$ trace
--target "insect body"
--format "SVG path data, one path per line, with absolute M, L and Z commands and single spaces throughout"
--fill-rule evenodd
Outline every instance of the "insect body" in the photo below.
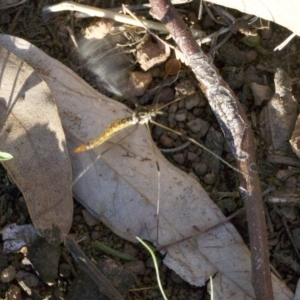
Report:
M 160 111 L 151 110 L 147 112 L 137 111 L 133 112 L 132 117 L 115 119 L 116 120 L 106 127 L 101 135 L 85 144 L 83 144 L 78 147 L 74 150 L 74 153 L 84 152 L 85 151 L 90 150 L 101 145 L 103 143 L 109 139 L 116 133 L 130 126 L 138 124 L 147 124 L 152 121 L 151 120 L 153 116 L 154 117 L 158 114 L 162 114 L 162 112 Z

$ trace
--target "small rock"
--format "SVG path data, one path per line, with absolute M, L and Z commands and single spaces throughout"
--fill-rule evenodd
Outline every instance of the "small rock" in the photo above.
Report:
M 23 271 L 21 270 L 17 272 L 15 277 L 19 283 L 20 281 L 24 282 L 28 287 L 37 287 L 39 283 L 39 279 L 36 275 L 29 272 Z
M 173 155 L 173 157 L 174 161 L 181 165 L 184 163 L 185 159 L 183 153 L 177 153 Z
M 175 87 L 176 94 L 176 98 L 177 97 L 181 95 L 187 95 L 191 94 L 195 92 L 195 87 L 192 81 L 188 80 L 185 80 L 181 82 Z
M 7 292 L 7 300 L 22 300 L 21 290 L 18 286 L 14 285 L 10 285 L 10 286 Z
M 194 166 L 194 170 L 197 175 L 200 176 L 204 176 L 207 172 L 208 168 L 207 164 L 203 163 L 196 163 Z
M 133 97 L 138 97 L 143 95 L 146 91 L 150 85 L 152 81 L 152 76 L 150 72 L 145 72 L 135 71 L 137 72 L 132 72 L 130 73 L 129 82 L 128 81 L 129 86 L 128 93 Z
M 167 103 L 173 100 L 174 98 L 174 89 L 173 89 L 169 87 L 164 87 L 161 91 L 159 97 L 159 103 Z
M 248 62 L 250 62 L 256 59 L 257 57 L 257 52 L 253 50 L 251 50 L 245 53 L 245 54 L 248 60 Z
M 177 104 L 178 102 L 178 108 L 180 109 L 184 109 L 185 107 L 185 102 L 183 99 L 176 102 Z
M 187 155 L 187 159 L 192 162 L 194 162 L 198 159 L 198 155 L 196 153 L 192 152 L 188 152 Z
M 3 283 L 7 283 L 13 280 L 16 274 L 16 272 L 15 268 L 11 265 L 9 266 L 2 271 L 0 277 L 0 281 Z
M 199 118 L 195 118 L 197 119 L 191 121 L 187 123 L 187 125 L 192 132 L 197 133 L 197 135 L 200 139 L 202 137 L 208 132 L 210 125 L 208 122 L 203 120 Z
M 185 109 L 181 109 L 177 111 L 175 115 L 175 120 L 179 122 L 185 121 L 187 117 L 187 110 Z
M 185 106 L 187 110 L 189 110 L 197 106 L 200 102 L 200 98 L 198 93 L 195 93 L 191 95 L 185 100 Z
M 266 85 L 261 85 L 254 82 L 251 82 L 250 84 L 250 88 L 254 97 L 255 105 L 258 106 L 262 105 L 263 101 L 266 101 L 271 99 L 273 95 L 273 93 L 270 87 Z
M 161 146 L 166 148 L 170 148 L 174 147 L 174 140 L 170 138 L 170 137 L 165 134 L 162 134 L 159 139 L 159 142 Z
M 143 275 L 145 272 L 145 266 L 143 262 L 141 261 L 131 261 L 123 264 L 123 268 L 127 271 L 136 275 Z
M 169 110 L 168 109 L 169 114 L 175 114 L 178 109 L 178 103 L 174 103 L 170 105 Z
M 226 66 L 227 65 L 232 66 L 239 67 L 243 66 L 248 61 L 246 56 L 244 52 L 240 51 L 236 46 L 229 42 L 228 42 L 224 44 L 218 49 L 220 59 L 224 61 Z
M 189 122 L 196 119 L 196 115 L 195 117 L 194 114 L 190 112 L 188 112 L 187 117 L 187 122 Z
M 137 257 L 138 253 L 139 253 L 139 249 L 136 248 L 136 247 L 129 243 L 125 243 L 124 247 L 124 251 L 127 255 L 128 254 L 133 257 Z
M 194 113 L 192 114 L 196 117 L 200 117 L 204 112 L 204 109 L 199 107 L 195 107 L 192 112 Z
M 209 185 L 213 185 L 216 181 L 216 175 L 213 173 L 208 173 L 210 174 L 206 174 L 203 179 L 205 183 Z
M 155 66 L 167 60 L 167 59 L 170 54 L 170 48 L 166 46 L 161 42 L 157 40 L 154 40 L 149 36 L 148 40 L 140 47 L 139 48 L 136 53 L 136 58 L 140 65 L 143 70 L 146 71 Z
M 158 67 L 153 67 L 155 68 L 152 68 L 148 71 L 150 71 L 153 78 L 160 77 L 161 71 L 162 70 Z
M 99 223 L 99 220 L 98 220 L 93 216 L 85 209 L 83 211 L 82 209 L 82 214 L 84 219 L 87 224 L 87 225 L 92 226 L 94 226 Z
M 114 23 L 114 21 L 113 20 L 105 19 L 103 17 L 103 19 L 92 22 L 87 28 L 83 29 L 81 33 L 86 39 L 95 39 L 99 40 L 106 36 L 112 27 Z

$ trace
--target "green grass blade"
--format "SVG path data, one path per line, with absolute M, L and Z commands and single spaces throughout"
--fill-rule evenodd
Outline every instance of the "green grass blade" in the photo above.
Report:
M 157 280 L 159 288 L 164 299 L 167 300 L 169 300 L 168 299 L 164 292 L 161 282 L 159 272 L 157 260 L 153 250 L 150 246 L 138 237 L 136 237 L 139 242 L 146 248 L 151 255 L 153 260 L 156 273 Z

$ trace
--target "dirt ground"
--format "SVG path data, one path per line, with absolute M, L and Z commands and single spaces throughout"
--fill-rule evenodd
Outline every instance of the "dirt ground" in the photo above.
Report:
M 289 34 L 287 30 L 279 26 L 265 22 L 257 22 L 251 28 L 252 32 L 259 32 L 260 41 L 245 41 L 245 35 L 237 31 L 219 48 L 215 47 L 225 38 L 220 36 L 214 46 L 215 51 L 211 52 L 215 63 L 223 77 L 234 91 L 243 105 L 252 124 L 257 145 L 257 158 L 260 169 L 261 186 L 264 194 L 268 231 L 270 257 L 272 265 L 291 290 L 295 291 L 300 271 L 299 258 L 299 218 L 300 164 L 295 166 L 285 162 L 275 153 L 270 153 L 266 130 L 261 127 L 261 113 L 274 92 L 274 73 L 278 67 L 284 69 L 292 80 L 293 95 L 299 103 L 300 96 L 299 79 L 300 40 L 296 37 L 280 52 L 272 52 Z M 196 80 L 184 64 L 178 67 L 176 62 L 170 66 L 175 69 L 171 82 L 160 88 L 166 81 L 167 68 L 165 61 L 151 69 L 153 79 L 142 94 L 134 87 L 134 93 L 129 93 L 119 77 L 113 82 L 107 82 L 96 69 L 105 63 L 101 59 L 90 64 L 76 52 L 68 28 L 77 36 L 82 35 L 82 29 L 90 26 L 97 18 L 80 19 L 75 17 L 74 13 L 66 12 L 44 17 L 41 11 L 43 6 L 58 3 L 59 1 L 36 0 L 26 2 L 20 5 L 0 10 L 0 33 L 12 35 L 25 39 L 70 68 L 102 93 L 126 103 L 132 109 L 136 104 L 149 105 L 156 101 L 157 93 L 149 93 L 150 89 L 158 88 L 160 94 L 159 98 L 165 101 L 174 99 L 179 83 L 188 82 L 198 91 Z M 70 233 L 78 240 L 82 240 L 80 245 L 87 256 L 94 261 L 101 262 L 104 269 L 111 264 L 122 265 L 124 270 L 133 274 L 133 289 L 130 275 L 124 289 L 129 290 L 126 299 L 162 299 L 157 284 L 153 264 L 148 252 L 141 245 L 134 245 L 121 239 L 96 220 L 75 200 L 73 223 Z M 58 251 L 45 247 L 44 265 L 50 270 L 54 267 L 53 284 L 49 285 L 38 276 L 32 267 L 24 262 L 24 254 L 20 252 L 7 254 L 0 251 L 0 270 L 6 270 L 12 278 L 9 282 L 0 281 L 0 299 L 101 299 L 95 287 L 81 273 L 67 250 L 62 245 Z M 191 143 L 179 151 L 164 154 L 172 163 L 197 179 L 227 217 L 244 206 L 238 195 L 238 183 L 236 174 L 232 169 L 210 158 L 214 163 L 208 164 L 203 150 Z M 201 91 L 194 107 L 189 108 L 171 106 L 159 120 L 165 124 L 193 136 L 193 130 L 197 124 L 194 120 L 200 117 L 203 122 L 218 132 L 220 128 L 209 107 Z M 1 167 L 0 172 L 1 228 L 9 224 L 16 223 L 20 225 L 31 223 L 25 200 L 15 184 L 10 179 L 5 170 Z M 163 285 L 169 299 L 210 299 L 205 287 L 194 287 L 185 282 L 161 263 L 162 257 L 158 257 Z M 218 30 L 221 25 L 216 23 L 204 9 L 202 21 L 197 20 L 194 4 L 184 4 L 179 9 L 187 23 L 210 34 Z M 152 130 L 153 138 L 159 148 L 174 148 L 187 142 L 174 134 L 169 134 L 154 126 Z M 235 164 L 227 146 L 219 148 L 206 138 L 206 131 L 200 140 L 208 147 L 217 147 L 212 149 L 230 164 Z M 137 261 L 128 261 L 99 249 L 94 245 L 96 240 L 112 248 L 135 257 Z M 248 245 L 247 223 L 245 213 L 241 213 L 232 221 Z M 114 8 L 122 6 L 120 1 L 85 1 L 81 4 L 98 6 L 104 8 Z M 127 50 L 125 64 L 130 64 L 129 73 L 142 70 Z M 272 191 L 274 198 L 288 194 L 290 200 L 285 203 L 271 202 Z M 112 77 L 119 73 L 118 67 L 113 63 L 105 61 Z M 127 40 L 128 45 L 135 37 L 131 31 L 127 29 L 127 34 L 122 35 L 122 41 Z M 20 270 L 30 284 L 29 290 L 21 286 Z M 207 54 L 212 49 L 209 43 L 202 47 Z M 237 18 L 243 16 L 237 12 L 229 11 Z M 269 88 L 262 92 L 255 84 Z M 115 82 L 120 94 L 114 95 Z M 298 160 L 290 151 L 287 157 Z M 124 49 L 117 53 L 119 58 L 123 55 Z M 142 14 L 147 16 L 147 10 L 142 10 Z M 54 257 L 47 256 L 54 253 L 59 253 Z M 99 47 L 106 48 L 99 41 Z M 135 45 L 125 49 L 135 49 Z M 117 60 L 111 55 L 110 60 Z M 179 74 L 179 69 L 185 72 Z

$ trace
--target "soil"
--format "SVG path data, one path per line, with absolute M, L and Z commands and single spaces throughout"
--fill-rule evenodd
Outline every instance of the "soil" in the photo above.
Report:
M 298 58 L 300 49 L 299 39 L 295 38 L 280 52 L 272 52 L 289 34 L 287 30 L 275 24 L 264 23 L 264 29 L 258 21 L 250 30 L 260 33 L 261 41 L 249 42 L 241 32 L 234 33 L 226 43 L 211 53 L 223 77 L 234 91 L 243 105 L 253 126 L 257 143 L 257 158 L 259 163 L 262 189 L 265 193 L 265 201 L 269 239 L 269 249 L 273 266 L 292 291 L 295 291 L 300 271 L 298 247 L 299 209 L 298 205 L 300 186 L 299 168 L 292 167 L 279 159 L 276 163 L 270 159 L 269 147 L 260 128 L 259 117 L 268 100 L 258 92 L 257 99 L 253 96 L 256 91 L 253 87 L 253 82 L 270 88 L 271 98 L 274 91 L 274 73 L 278 67 L 283 68 L 292 80 L 293 94 L 299 103 L 300 96 L 299 79 L 300 71 Z M 151 69 L 152 79 L 142 93 L 135 87 L 131 88 L 131 94 L 125 89 L 127 82 L 122 85 L 118 83 L 118 95 L 113 94 L 112 83 L 95 76 L 95 70 L 105 63 L 100 59 L 89 68 L 87 59 L 76 52 L 67 27 L 77 36 L 82 34 L 82 29 L 92 25 L 97 18 L 78 19 L 70 12 L 59 13 L 46 20 L 42 17 L 41 10 L 43 6 L 60 2 L 37 0 L 0 10 L 0 25 L 1 33 L 17 36 L 27 40 L 69 67 L 102 93 L 126 103 L 132 108 L 136 105 L 154 104 L 157 99 L 172 100 L 176 93 L 187 93 L 188 89 L 196 90 L 198 94 L 197 99 L 190 98 L 188 104 L 180 102 L 166 110 L 167 114 L 159 118 L 161 122 L 193 137 L 201 135 L 200 141 L 228 162 L 234 166 L 234 160 L 227 146 L 220 147 L 212 140 L 207 139 L 207 130 L 199 133 L 198 127 L 214 129 L 218 140 L 222 141 L 219 126 L 189 69 L 177 60 L 172 66 L 161 63 Z M 148 252 L 141 245 L 133 245 L 115 235 L 107 228 L 96 220 L 79 204 L 75 201 L 73 224 L 70 234 L 75 237 L 85 254 L 94 261 L 101 262 L 104 269 L 108 266 L 123 266 L 123 271 L 133 274 L 133 288 L 128 274 L 121 273 L 121 278 L 128 277 L 128 282 L 123 282 L 127 295 L 126 299 L 162 299 L 157 284 L 153 263 Z M 12 279 L 6 282 L 0 279 L 0 299 L 31 299 L 101 299 L 96 288 L 80 271 L 65 247 L 61 245 L 57 256 L 50 256 L 58 251 L 46 244 L 44 252 L 44 264 L 49 271 L 56 266 L 57 270 L 51 278 L 53 284 L 49 285 L 44 277 L 38 275 L 35 269 L 24 261 L 24 252 L 6 254 L 0 251 L 0 271 L 8 272 Z M 244 206 L 238 194 L 238 184 L 234 171 L 192 144 L 188 144 L 183 150 L 164 154 L 171 162 L 196 178 L 227 217 Z M 10 180 L 5 170 L 1 167 L 0 174 L 1 228 L 9 224 L 16 223 L 20 225 L 31 223 L 25 200 L 15 184 Z M 163 286 L 169 299 L 210 299 L 205 287 L 194 287 L 185 282 L 161 263 L 162 257 L 158 255 L 159 263 Z M 204 29 L 207 34 L 217 31 L 220 27 L 205 11 L 201 22 L 197 21 L 192 4 L 186 4 L 180 7 L 180 12 L 190 24 L 196 20 L 194 27 Z M 186 141 L 157 127 L 152 127 L 153 138 L 160 148 L 173 148 L 182 146 Z M 274 190 L 284 192 L 289 190 L 289 195 L 297 200 L 292 203 L 272 203 L 267 196 Z M 103 251 L 95 246 L 95 240 L 121 252 L 132 255 L 136 261 L 128 261 Z M 246 215 L 242 213 L 232 220 L 247 244 L 248 242 Z M 118 52 L 118 58 L 124 54 L 129 73 L 142 71 L 138 64 L 134 64 L 134 58 L 123 51 Z M 83 4 L 108 8 L 121 7 L 120 1 L 84 1 Z M 30 288 L 26 290 L 20 282 L 21 271 L 25 273 Z M 108 64 L 109 71 L 119 74 L 119 69 L 113 64 Z M 127 30 L 126 42 L 132 42 L 133 31 Z M 204 52 L 209 52 L 212 48 L 208 45 L 203 45 Z M 236 18 L 242 16 L 238 12 L 230 11 Z M 172 79 L 166 84 L 166 71 Z M 220 36 L 217 41 L 221 43 L 224 37 Z M 156 88 L 159 93 L 149 93 Z M 35 247 L 35 252 L 44 242 Z M 135 49 L 135 45 L 126 49 Z M 209 158 L 212 164 L 206 164 Z

